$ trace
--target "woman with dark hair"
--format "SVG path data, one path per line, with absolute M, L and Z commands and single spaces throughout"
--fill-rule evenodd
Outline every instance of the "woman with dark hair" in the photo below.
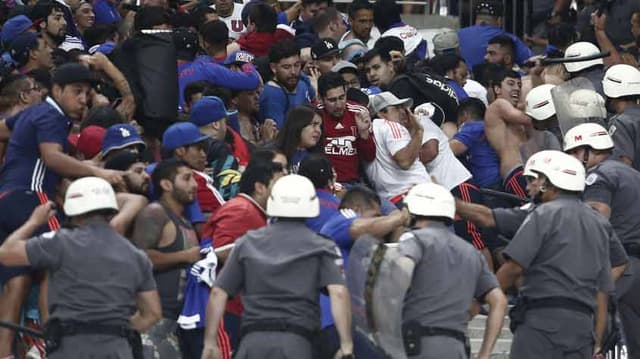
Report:
M 290 173 L 296 173 L 300 163 L 308 154 L 316 152 L 321 149 L 322 139 L 322 118 L 315 110 L 307 106 L 297 106 L 288 113 L 283 127 L 280 131 L 276 140 L 276 147 L 284 153 L 288 160 Z

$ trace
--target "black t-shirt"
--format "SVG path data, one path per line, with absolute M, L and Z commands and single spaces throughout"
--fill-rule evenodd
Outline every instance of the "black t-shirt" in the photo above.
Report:
M 432 74 L 420 72 L 415 72 L 397 76 L 389 87 L 390 91 L 399 98 L 413 98 L 413 107 L 415 107 L 427 102 L 431 103 L 437 108 L 432 120 L 435 124 L 439 126 L 444 122 L 456 122 L 457 118 L 457 114 L 458 100 L 454 90 L 448 84 L 445 78 Z

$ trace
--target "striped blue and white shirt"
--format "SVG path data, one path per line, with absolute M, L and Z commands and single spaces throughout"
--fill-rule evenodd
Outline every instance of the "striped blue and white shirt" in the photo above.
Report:
M 55 194 L 56 185 L 61 177 L 46 167 L 40 152 L 39 145 L 43 143 L 57 143 L 63 147 L 63 151 L 67 152 L 68 148 L 67 138 L 72 121 L 52 98 L 48 97 L 41 103 L 28 108 L 14 116 L 6 120 L 6 124 L 12 132 L 9 141 L 6 153 L 5 162 L 0 173 L 0 190 L 29 190 L 37 192 L 45 192 L 51 199 Z

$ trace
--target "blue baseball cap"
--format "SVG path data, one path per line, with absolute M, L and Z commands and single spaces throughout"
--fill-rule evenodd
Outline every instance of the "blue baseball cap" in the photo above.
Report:
M 194 104 L 190 114 L 190 122 L 199 127 L 218 121 L 233 115 L 237 114 L 237 111 L 228 111 L 225 106 L 224 102 L 218 96 L 204 96 Z
M 251 54 L 249 52 L 243 51 L 235 51 L 227 57 L 223 64 L 225 65 L 238 64 L 252 63 L 255 57 Z
M 8 46 L 16 36 L 26 31 L 33 26 L 33 22 L 25 15 L 18 15 L 7 20 L 3 26 L 2 31 L 0 36 L 0 40 L 4 46 Z
M 29 56 L 30 51 L 38 48 L 38 35 L 30 32 L 25 32 L 27 33 L 22 33 L 13 38 L 9 47 L 9 53 L 12 58 L 19 66 L 23 66 L 28 62 Z
M 162 148 L 166 150 L 173 150 L 180 147 L 192 145 L 204 141 L 210 137 L 201 134 L 197 126 L 192 123 L 186 122 L 181 122 L 172 125 L 165 130 L 162 140 Z
M 104 158 L 109 152 L 131 146 L 138 145 L 146 147 L 145 143 L 141 138 L 134 126 L 127 124 L 117 124 L 108 128 L 103 139 L 101 153 Z

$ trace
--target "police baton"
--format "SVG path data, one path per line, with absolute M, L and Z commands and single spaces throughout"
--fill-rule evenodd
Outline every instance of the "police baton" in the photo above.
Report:
M 543 57 L 540 59 L 543 66 L 548 65 L 566 63 L 572 63 L 577 62 L 588 61 L 603 58 L 609 57 L 611 52 L 607 51 L 596 54 L 576 57 L 567 57 L 555 58 Z M 537 64 L 533 61 L 527 61 L 524 66 L 529 67 L 533 67 Z
M 519 203 L 526 202 L 526 203 L 531 202 L 529 198 L 522 197 L 512 194 L 494 190 L 486 188 L 480 188 L 479 191 L 484 195 L 500 198 L 513 202 Z

